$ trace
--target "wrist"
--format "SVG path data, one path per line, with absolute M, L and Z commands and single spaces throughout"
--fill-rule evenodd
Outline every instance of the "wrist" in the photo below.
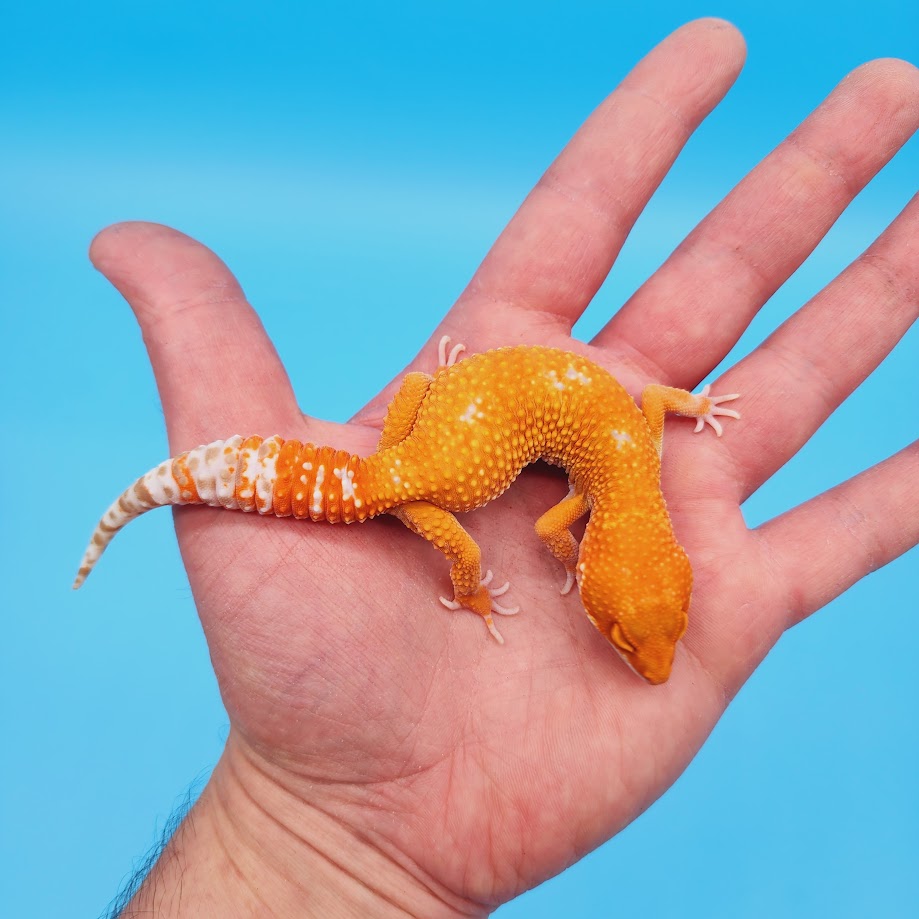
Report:
M 199 800 L 180 825 L 123 915 L 127 917 L 153 912 L 160 917 L 215 915 L 236 916 L 409 917 L 464 917 L 485 915 L 488 911 L 457 897 L 420 873 L 397 853 L 332 814 L 332 809 L 292 791 L 289 785 L 233 735 Z

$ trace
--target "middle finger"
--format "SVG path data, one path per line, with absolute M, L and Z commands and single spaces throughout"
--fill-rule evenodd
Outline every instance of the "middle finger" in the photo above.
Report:
M 663 383 L 691 389 L 724 357 L 768 298 L 795 271 L 858 192 L 919 126 L 919 70 L 902 61 L 881 60 L 868 63 L 845 78 L 817 110 L 727 196 L 601 331 L 592 343 L 629 356 L 641 355 Z

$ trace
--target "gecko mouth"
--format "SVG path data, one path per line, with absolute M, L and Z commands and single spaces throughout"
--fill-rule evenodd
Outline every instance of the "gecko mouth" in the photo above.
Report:
M 671 674 L 675 650 L 675 645 L 660 644 L 648 649 L 637 649 L 624 647 L 624 643 L 620 640 L 613 639 L 611 642 L 621 658 L 633 672 L 652 685 L 659 685 L 668 681 Z

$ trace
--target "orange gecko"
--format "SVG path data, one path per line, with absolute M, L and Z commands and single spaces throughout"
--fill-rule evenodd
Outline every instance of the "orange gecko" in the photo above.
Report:
M 365 458 L 329 447 L 272 437 L 232 437 L 182 453 L 146 473 L 120 496 L 97 525 L 73 586 L 80 586 L 115 533 L 133 518 L 157 506 L 199 504 L 320 521 L 352 523 L 389 512 L 437 547 L 452 563 L 453 599 L 440 598 L 449 609 L 467 609 L 479 614 L 500 643 L 491 613 L 516 614 L 495 600 L 508 588 L 490 588 L 491 572 L 482 577 L 479 548 L 453 515 L 484 505 L 504 493 L 525 466 L 541 458 L 566 469 L 570 493 L 535 522 L 536 534 L 567 571 L 563 595 L 577 583 L 588 618 L 634 670 L 652 684 L 664 683 L 670 675 L 676 645 L 686 629 L 693 574 L 685 552 L 675 539 L 660 487 L 660 457 L 665 413 L 696 417 L 696 432 L 709 423 L 720 437 L 719 415 L 739 418 L 739 414 L 718 406 L 738 395 L 709 396 L 707 387 L 698 395 L 658 384 L 645 387 L 640 408 L 610 373 L 581 355 L 544 347 L 520 346 L 495 349 L 456 362 L 460 344 L 447 353 L 449 338 L 440 342 L 440 368 L 433 374 L 409 372 L 389 407 L 377 452 Z M 568 528 L 589 511 L 590 516 L 580 547 Z

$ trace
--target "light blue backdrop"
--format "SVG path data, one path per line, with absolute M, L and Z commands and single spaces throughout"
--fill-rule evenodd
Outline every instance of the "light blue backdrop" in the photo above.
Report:
M 216 761 L 228 729 L 167 514 L 150 515 L 118 540 L 88 589 L 74 596 L 69 585 L 89 531 L 116 491 L 164 455 L 165 436 L 152 376 L 130 311 L 86 261 L 86 245 L 101 226 L 127 217 L 164 221 L 205 241 L 234 268 L 286 360 L 305 410 L 342 421 L 413 355 L 550 159 L 639 56 L 671 29 L 698 15 L 723 15 L 742 27 L 750 44 L 747 68 L 729 98 L 702 128 L 646 213 L 581 330 L 588 337 L 709 208 L 853 67 L 877 55 L 919 59 L 919 14 L 913 0 L 803 4 L 799 2 L 466 3 L 315 4 L 159 3 L 20 4 L 5 11 L 0 39 L 0 269 L 7 488 L 3 517 L 2 762 L 1 912 L 7 916 L 95 916 L 102 910 L 190 784 Z M 906 916 L 919 902 L 919 809 L 916 651 L 918 554 L 913 551 L 789 634 L 742 692 L 694 764 L 667 795 L 629 829 L 567 872 L 500 910 L 499 917 L 644 915 L 649 917 Z M 875 463 L 916 436 L 915 402 L 893 388 L 915 391 L 919 341 L 915 330 L 803 452 L 748 504 L 748 520 L 757 522 Z M 863 249 L 917 190 L 919 147 L 915 139 L 865 192 L 758 320 L 743 346 L 749 347 Z M 333 340 L 343 310 L 362 319 L 347 348 L 301 351 L 307 333 Z

